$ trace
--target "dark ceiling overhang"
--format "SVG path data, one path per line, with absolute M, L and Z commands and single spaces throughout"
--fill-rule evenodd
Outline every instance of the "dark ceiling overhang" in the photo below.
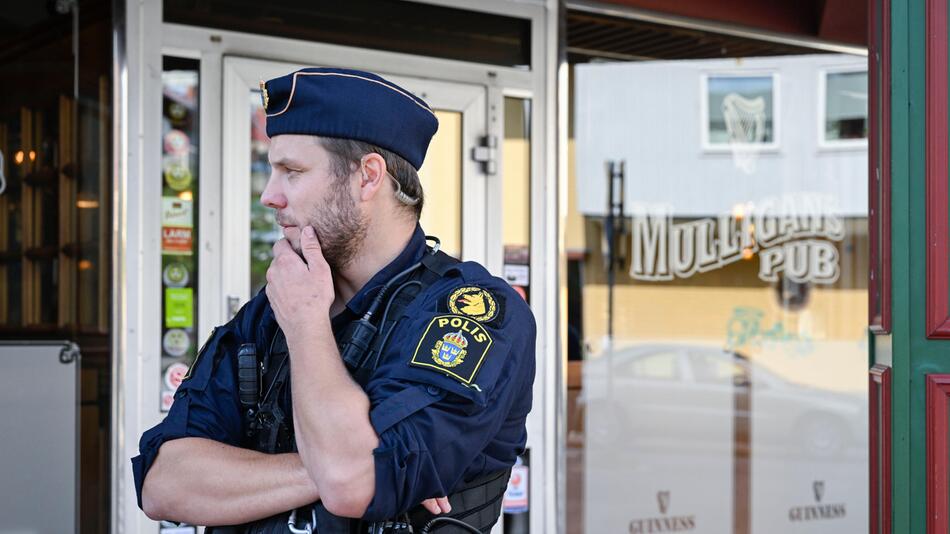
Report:
M 605 0 L 601 4 L 621 6 L 662 14 L 746 27 L 754 30 L 784 34 L 866 47 L 867 43 L 868 0 L 648 0 Z

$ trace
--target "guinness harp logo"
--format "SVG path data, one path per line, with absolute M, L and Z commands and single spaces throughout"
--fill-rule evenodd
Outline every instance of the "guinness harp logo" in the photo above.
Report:
M 661 514 L 666 514 L 669 506 L 670 500 L 670 491 L 661 491 L 657 493 L 657 498 L 659 510 Z
M 813 482 L 813 490 L 816 503 L 820 503 L 823 497 L 825 488 L 824 481 L 817 481 L 817 480 Z

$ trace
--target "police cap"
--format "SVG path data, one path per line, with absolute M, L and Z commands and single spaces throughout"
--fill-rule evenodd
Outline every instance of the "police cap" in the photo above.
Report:
M 267 117 L 266 128 L 268 136 L 272 137 L 283 134 L 300 134 L 351 139 L 366 142 L 388 150 L 402 157 L 417 169 L 421 167 L 430 141 L 438 127 L 438 122 L 432 110 L 424 101 L 397 85 L 375 74 L 364 71 L 334 68 L 304 68 L 284 76 L 261 82 L 262 100 Z

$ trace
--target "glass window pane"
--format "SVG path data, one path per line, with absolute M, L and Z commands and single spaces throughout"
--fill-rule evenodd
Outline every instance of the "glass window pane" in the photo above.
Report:
M 423 229 L 440 238 L 443 252 L 461 259 L 462 243 L 461 223 L 465 208 L 462 197 L 462 113 L 436 109 L 435 113 L 439 123 L 439 129 L 431 141 L 427 153 L 425 162 L 419 172 L 419 176 L 425 196 L 425 200 L 420 222 Z
M 868 157 L 866 148 L 819 150 L 826 114 L 840 140 L 863 132 L 866 122 L 866 57 L 806 53 L 746 58 L 582 63 L 573 65 L 573 141 L 565 233 L 568 243 L 567 293 L 569 358 L 568 479 L 581 487 L 568 488 L 569 532 L 647 532 L 661 519 L 698 532 L 777 533 L 867 530 L 867 465 Z M 830 506 L 835 518 L 810 524 L 794 518 L 815 505 Z M 827 79 L 830 110 L 824 110 L 819 88 L 830 69 L 836 69 Z M 623 162 L 624 173 L 608 175 L 608 165 Z
M 531 113 L 531 100 L 519 98 L 508 97 L 504 99 L 505 113 L 505 129 L 502 159 L 503 163 L 502 176 L 503 185 L 502 202 L 502 233 L 504 248 L 504 278 L 527 300 L 530 295 L 530 261 L 531 201 L 531 139 L 530 135 Z
M 277 222 L 274 210 L 263 205 L 260 200 L 271 172 L 268 157 L 269 139 L 266 133 L 266 116 L 262 103 L 260 91 L 254 90 L 249 93 L 249 109 L 251 118 L 250 171 L 251 187 L 249 203 L 251 216 L 250 225 L 250 295 L 256 295 L 264 286 L 266 282 L 265 275 L 271 261 L 273 244 L 284 236 Z
M 774 142 L 774 80 L 772 76 L 709 76 L 707 80 L 708 102 L 708 132 L 709 143 L 723 145 L 731 143 L 768 144 Z
M 868 124 L 868 76 L 866 71 L 828 73 L 826 77 L 825 134 L 827 140 L 866 139 Z
M 197 329 L 198 265 L 198 196 L 199 82 L 199 60 L 165 57 L 162 77 L 163 91 L 162 152 L 162 292 L 162 343 L 161 409 L 166 412 L 172 404 L 174 392 L 196 356 L 199 346 Z

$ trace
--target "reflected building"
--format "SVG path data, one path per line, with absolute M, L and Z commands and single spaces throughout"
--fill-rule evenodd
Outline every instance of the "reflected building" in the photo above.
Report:
M 571 495 L 583 509 L 583 521 L 569 521 L 575 530 L 587 532 L 801 532 L 807 514 L 789 503 L 817 507 L 807 532 L 859 532 L 867 530 L 867 299 L 867 70 L 865 57 L 836 54 L 788 54 L 753 58 L 581 63 L 573 68 L 573 184 L 577 214 L 568 229 L 579 281 L 567 288 L 583 311 L 574 327 L 581 333 L 568 380 L 577 386 L 571 404 L 569 470 L 584 489 Z

